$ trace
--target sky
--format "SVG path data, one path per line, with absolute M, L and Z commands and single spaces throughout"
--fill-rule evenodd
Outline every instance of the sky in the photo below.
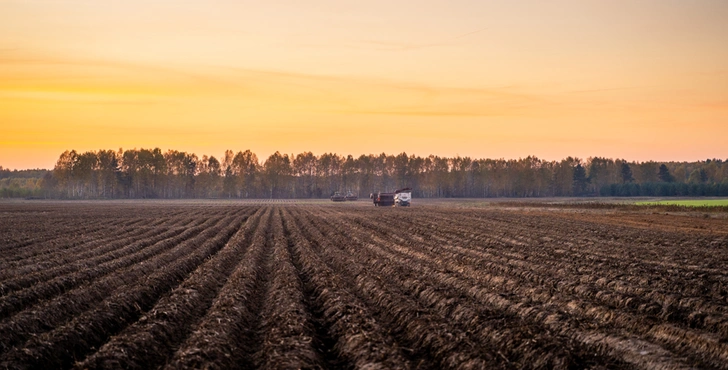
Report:
M 396 154 L 514 158 L 534 155 L 545 160 L 597 156 L 630 160 L 685 161 L 728 157 L 728 0 L 632 0 L 474 1 L 469 0 L 367 1 L 315 0 L 304 1 L 190 0 L 0 0 L 0 165 L 6 168 L 52 168 L 62 151 L 158 147 L 221 157 L 227 148 L 236 151 L 250 149 L 263 159 L 277 150 L 283 153 Z

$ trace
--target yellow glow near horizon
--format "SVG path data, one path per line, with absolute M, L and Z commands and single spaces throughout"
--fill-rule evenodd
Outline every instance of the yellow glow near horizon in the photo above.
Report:
M 61 151 L 156 147 L 219 156 L 227 149 L 255 151 L 262 160 L 274 151 L 354 154 L 378 153 L 513 158 L 535 155 L 547 159 L 598 156 L 636 160 L 691 160 L 728 157 L 728 18 L 728 3 L 716 0 L 686 2 L 642 1 L 518 1 L 505 4 L 465 1 L 371 2 L 355 3 L 321 0 L 303 3 L 285 0 L 266 3 L 223 1 L 212 3 L 197 1 L 38 1 L 0 0 L 0 165 L 11 168 L 52 167 Z

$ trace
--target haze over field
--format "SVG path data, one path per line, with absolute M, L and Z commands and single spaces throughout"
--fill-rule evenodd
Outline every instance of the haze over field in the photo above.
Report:
M 0 165 L 11 168 L 52 168 L 60 153 L 67 149 L 82 151 L 115 148 L 159 147 L 220 156 L 227 149 L 250 149 L 264 159 L 271 153 L 332 152 L 356 155 L 383 152 L 485 158 L 515 158 L 533 155 L 547 159 L 599 156 L 631 160 L 684 161 L 728 156 L 728 2 L 720 0 L 670 1 L 665 0 L 631 1 L 387 1 L 347 2 L 323 0 L 254 2 L 250 1 L 50 1 L 0 0 Z

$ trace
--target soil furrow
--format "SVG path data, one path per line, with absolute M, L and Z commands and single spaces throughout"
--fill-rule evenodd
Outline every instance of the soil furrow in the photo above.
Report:
M 175 261 L 166 269 L 162 269 L 144 278 L 140 284 L 127 286 L 106 299 L 99 306 L 76 317 L 68 323 L 49 332 L 33 337 L 21 347 L 16 347 L 0 356 L 0 366 L 18 368 L 69 368 L 76 361 L 85 357 L 90 351 L 106 342 L 110 336 L 116 334 L 152 307 L 164 294 L 172 289 L 201 263 L 218 252 L 237 230 L 241 219 L 236 217 L 217 233 L 192 250 L 190 254 Z
M 147 313 L 135 323 L 114 337 L 91 356 L 76 366 L 78 368 L 105 368 L 122 363 L 128 368 L 145 368 L 156 367 L 164 363 L 193 329 L 209 307 L 230 273 L 245 255 L 245 251 L 249 245 L 252 234 L 259 222 L 261 212 L 257 213 L 246 220 L 239 230 L 215 256 L 201 265 L 181 284 L 168 295 L 163 298 Z

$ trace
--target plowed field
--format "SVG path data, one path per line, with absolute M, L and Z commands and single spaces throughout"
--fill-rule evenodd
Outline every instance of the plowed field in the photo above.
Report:
M 725 218 L 701 218 L 675 215 L 540 209 L 460 208 L 422 205 L 409 208 L 374 208 L 367 201 L 342 204 L 199 202 L 0 203 L 0 369 L 89 368 L 446 369 L 614 368 L 637 369 L 728 368 L 728 223 Z

